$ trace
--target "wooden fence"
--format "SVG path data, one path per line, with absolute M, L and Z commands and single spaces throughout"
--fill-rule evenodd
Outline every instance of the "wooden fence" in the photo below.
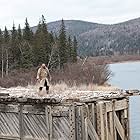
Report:
M 82 102 L 76 102 L 72 100 L 65 102 L 66 103 L 56 102 L 48 99 L 44 101 L 40 101 L 40 99 L 36 100 L 34 99 L 30 100 L 18 99 L 9 99 L 5 97 L 0 99 L 0 140 L 60 140 L 130 140 L 129 133 L 129 102 L 128 98 L 122 98 L 102 100 L 98 100 Z

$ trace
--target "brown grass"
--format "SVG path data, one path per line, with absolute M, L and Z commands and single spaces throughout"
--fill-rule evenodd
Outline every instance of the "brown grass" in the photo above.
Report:
M 51 71 L 52 79 L 51 84 L 54 85 L 61 83 L 66 83 L 68 86 L 73 87 L 73 86 L 86 85 L 95 84 L 102 85 L 106 84 L 112 75 L 108 65 L 106 64 L 100 65 L 93 63 L 86 62 L 83 66 L 82 61 L 81 62 L 74 64 L 67 64 L 63 70 L 57 70 Z M 10 71 L 9 76 L 5 76 L 2 80 L 2 78 L 0 78 L 0 86 L 3 87 L 7 87 L 5 88 L 20 86 L 35 85 L 36 83 L 36 78 L 37 68 L 33 68 L 35 69 L 26 70 L 22 70 L 24 69 Z

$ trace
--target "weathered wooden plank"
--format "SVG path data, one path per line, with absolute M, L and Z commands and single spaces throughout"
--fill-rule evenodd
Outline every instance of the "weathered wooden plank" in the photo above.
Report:
M 100 108 L 98 103 L 96 103 L 96 108 L 97 118 L 96 122 L 97 120 L 97 133 L 100 139 L 101 139 L 101 127 L 100 122 L 101 124 L 100 113 Z
M 54 106 L 52 106 L 52 113 L 63 112 L 64 111 L 65 112 L 69 110 L 69 106 L 61 105 L 62 106 L 56 105 Z
M 88 127 L 87 120 L 87 116 L 85 119 L 85 134 L 84 132 L 85 136 L 85 140 L 88 140 Z
M 117 113 L 114 113 L 115 125 L 116 128 L 122 140 L 125 140 L 126 139 L 124 129 L 121 124 L 116 114 Z
M 46 124 L 48 127 L 48 139 L 51 140 L 52 140 L 52 128 L 53 130 L 52 126 L 52 122 L 53 124 L 52 119 L 52 114 L 51 105 L 50 107 L 49 105 L 45 107 L 45 109 L 46 113 L 45 111 L 46 117 Z
M 77 139 L 76 138 L 76 133 L 75 135 L 76 130 L 75 132 L 76 128 L 75 124 L 76 126 L 75 121 L 75 106 L 73 105 L 71 105 L 69 111 L 69 115 L 70 129 L 70 138 L 68 139 L 73 140 Z
M 99 111 L 100 115 L 100 125 L 101 131 L 100 129 L 101 133 L 101 140 L 105 140 L 106 135 L 105 132 L 105 125 L 104 114 L 103 116 L 104 112 L 103 107 L 104 104 L 103 103 L 99 103 L 99 107 L 100 113 Z
M 86 134 L 85 127 L 86 127 L 85 124 L 85 117 L 84 113 L 83 106 L 78 107 L 80 108 L 80 112 L 81 122 L 81 131 L 82 139 L 80 140 L 86 140 L 87 133 L 86 135 L 85 132 Z
M 0 104 L 0 112 L 5 112 L 14 113 L 18 113 L 18 105 L 6 104 Z
M 24 120 L 23 115 L 23 105 L 19 105 L 19 130 L 20 140 L 24 140 L 24 125 L 23 118 Z
M 76 127 L 75 125 L 76 129 L 76 138 L 77 140 L 81 140 L 81 123 L 80 114 L 80 110 L 79 106 L 76 106 L 75 109 L 75 115 L 76 113 L 75 120 L 76 118 L 75 122 L 76 120 L 75 124 L 76 122 Z
M 62 139 L 69 140 L 70 128 L 69 123 L 69 119 L 65 117 L 53 117 L 53 140 L 56 139 Z
M 127 107 L 128 105 L 127 112 L 127 125 L 126 129 L 127 133 L 126 136 L 127 134 L 127 140 L 130 140 L 130 120 L 129 115 L 130 117 L 130 113 L 129 110 L 130 112 L 129 107 L 129 98 L 127 101 Z
M 113 140 L 114 136 L 113 138 L 114 134 L 114 129 L 113 116 L 113 112 L 109 112 L 109 122 L 108 120 L 109 124 L 109 139 L 112 140 Z
M 18 97 L 10 96 L 6 97 L 2 96 L 1 98 L 0 96 L 0 103 L 8 104 L 12 103 L 10 104 L 18 104 L 19 103 L 24 104 L 28 105 L 27 104 L 31 105 L 32 104 L 56 104 L 61 103 L 61 100 L 60 99 L 52 98 L 39 98 L 25 97 Z
M 45 107 L 41 105 L 24 105 L 23 112 L 25 114 L 35 114 L 40 115 L 38 114 L 42 115 L 45 115 Z
M 97 134 L 97 133 L 94 127 L 89 119 L 88 118 L 86 119 L 88 126 L 88 130 L 90 133 L 89 134 L 92 140 L 93 139 L 94 140 L 95 139 L 96 140 L 100 140 L 98 135 Z
M 3 140 L 20 140 L 20 138 L 19 137 L 9 136 L 0 135 L 0 139 Z
M 113 136 L 114 140 L 117 140 L 117 134 L 115 124 L 115 104 L 116 100 L 114 98 L 112 101 L 112 106 L 113 116 L 112 114 L 113 120 Z
M 106 110 L 107 110 L 106 103 L 104 103 L 104 104 L 103 108 L 104 106 L 103 116 L 105 129 L 105 140 L 109 140 L 109 134 L 108 121 L 108 114 Z
M 122 99 L 124 100 L 115 101 L 115 111 L 127 109 L 127 99 Z
M 94 102 L 91 106 L 91 114 L 93 127 L 96 128 L 96 118 L 97 120 L 96 116 L 95 112 L 96 114 L 95 109 L 95 105 Z
M 122 99 L 124 100 L 119 100 L 118 102 L 117 99 L 114 103 L 114 107 L 115 111 L 117 111 L 127 109 L 127 99 Z M 106 104 L 107 108 L 107 112 L 111 112 L 112 110 L 112 105 L 111 101 L 107 101 Z
M 112 105 L 112 101 L 108 101 L 107 100 L 106 105 L 107 110 L 105 111 L 109 112 L 112 112 L 113 110 Z

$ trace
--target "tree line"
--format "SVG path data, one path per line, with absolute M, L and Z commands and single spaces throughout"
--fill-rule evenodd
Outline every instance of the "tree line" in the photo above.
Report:
M 75 63 L 77 60 L 77 47 L 78 45 L 76 37 L 67 36 L 65 26 L 64 20 L 62 18 L 59 34 L 54 33 L 52 32 L 48 32 L 47 25 L 46 21 L 43 15 L 42 15 L 41 19 L 38 24 L 36 32 L 33 32 L 28 22 L 27 17 L 25 21 L 25 26 L 23 30 L 21 28 L 19 24 L 18 28 L 17 30 L 14 24 L 13 25 L 12 30 L 9 31 L 5 25 L 5 29 L 3 32 L 0 28 L 0 60 L 1 64 L 0 67 L 2 75 L 2 79 L 6 73 L 7 76 L 10 70 L 23 68 L 26 69 L 34 67 L 36 67 L 42 63 L 43 63 L 47 64 L 50 69 L 55 69 L 57 68 L 62 69 L 66 63 Z

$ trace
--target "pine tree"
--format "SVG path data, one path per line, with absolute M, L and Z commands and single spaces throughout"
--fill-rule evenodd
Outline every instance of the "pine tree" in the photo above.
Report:
M 23 38 L 22 36 L 22 32 L 21 29 L 20 24 L 19 24 L 17 32 L 17 38 L 18 42 L 21 42 Z
M 26 42 L 27 41 L 31 43 L 33 39 L 33 33 L 30 28 L 27 18 L 26 17 L 25 23 L 25 27 L 23 31 L 23 38 Z
M 21 52 L 20 59 L 20 67 L 23 68 L 29 68 L 33 67 L 33 52 L 32 48 L 28 42 L 25 42 L 21 44 L 20 47 L 20 54 Z
M 51 45 L 49 45 L 48 33 L 47 26 L 44 16 L 42 14 L 42 17 L 40 21 L 39 22 L 37 30 L 35 34 L 35 45 L 34 49 L 35 59 L 35 65 L 38 65 L 40 63 L 45 63 L 47 64 L 49 60 L 49 56 L 51 52 Z
M 77 60 L 77 51 L 78 43 L 76 37 L 74 35 L 73 44 L 73 49 L 72 58 L 72 62 L 76 62 Z
M 0 28 L 0 48 L 2 46 L 3 40 L 3 33 Z
M 60 27 L 59 38 L 59 50 L 60 64 L 60 68 L 63 68 L 65 63 L 67 63 L 68 59 L 68 49 L 67 44 L 66 33 L 64 21 L 62 18 L 61 29 Z
M 13 25 L 11 33 L 11 43 L 10 47 L 11 45 L 10 50 L 12 57 L 11 55 L 13 66 L 14 66 L 17 60 L 18 55 L 17 52 L 18 54 L 17 41 L 17 33 L 14 22 Z
M 9 33 L 5 25 L 4 36 L 4 44 L 8 46 L 9 45 L 10 37 Z
M 69 59 L 68 57 L 70 63 L 71 61 L 72 63 L 72 58 L 73 60 L 72 56 L 73 50 L 71 37 L 69 35 L 68 40 L 68 42 L 67 47 L 68 45 L 68 49 Z

